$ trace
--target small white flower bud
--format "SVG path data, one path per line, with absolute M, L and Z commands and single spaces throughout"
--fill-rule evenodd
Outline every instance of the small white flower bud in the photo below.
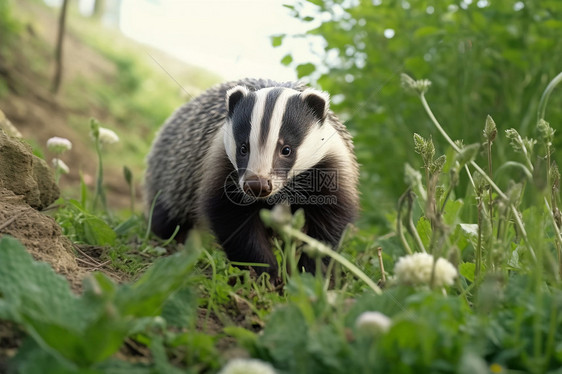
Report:
M 395 265 L 394 270 L 395 275 L 399 283 L 411 285 L 429 285 L 433 271 L 434 259 L 432 255 L 425 253 L 416 253 L 400 258 Z M 439 258 L 435 264 L 434 285 L 438 287 L 448 285 L 452 285 L 457 275 L 457 270 L 450 262 L 443 258 Z
M 61 160 L 57 158 L 53 158 L 52 161 L 54 168 L 64 174 L 68 174 L 69 172 L 69 167 Z
M 72 149 L 72 144 L 68 139 L 60 137 L 53 137 L 47 140 L 47 146 L 48 150 L 58 155 L 59 155 L 67 151 Z
M 109 129 L 103 127 L 99 127 L 99 140 L 101 144 L 112 144 L 118 142 L 120 140 L 117 134 L 113 131 Z
M 255 359 L 232 359 L 218 374 L 275 374 L 276 372 L 274 368 L 268 363 Z
M 391 319 L 382 313 L 378 312 L 364 312 L 357 318 L 356 322 L 356 326 L 358 330 L 371 334 L 385 333 L 389 330 L 392 323 Z

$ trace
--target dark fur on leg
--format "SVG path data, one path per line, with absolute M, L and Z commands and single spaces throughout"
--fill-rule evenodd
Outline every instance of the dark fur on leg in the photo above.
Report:
M 228 159 L 225 157 L 216 163 L 219 177 L 212 180 L 212 185 L 206 190 L 211 192 L 202 197 L 202 208 L 210 226 L 230 261 L 256 263 L 263 263 L 269 267 L 254 267 L 257 273 L 268 272 L 273 280 L 277 278 L 278 269 L 276 259 L 272 251 L 270 239 L 272 230 L 267 229 L 261 220 L 259 213 L 261 209 L 271 209 L 271 206 L 261 201 L 248 201 L 248 196 L 240 190 L 237 184 L 232 182 L 238 179 Z
M 171 218 L 168 211 L 158 197 L 152 213 L 151 229 L 154 234 L 163 239 L 169 239 L 174 233 L 177 226 L 181 226 L 175 237 L 175 240 L 180 243 L 185 242 L 189 230 L 193 227 L 193 223 L 187 222 L 183 223 L 176 219 Z
M 346 226 L 355 220 L 357 215 L 356 204 L 353 203 L 354 196 L 353 192 L 346 190 L 339 185 L 336 178 L 330 184 L 312 186 L 309 191 L 303 191 L 302 184 L 304 180 L 310 180 L 310 175 L 306 173 L 314 173 L 316 180 L 330 180 L 330 175 L 320 175 L 323 173 L 332 173 L 334 169 L 329 169 L 329 165 L 333 165 L 333 160 L 326 159 L 315 166 L 314 170 L 307 171 L 298 177 L 295 182 L 297 186 L 300 184 L 299 194 L 305 194 L 310 199 L 315 201 L 324 203 L 318 204 L 292 205 L 292 211 L 294 212 L 299 209 L 303 208 L 305 215 L 305 223 L 304 232 L 311 237 L 320 241 L 336 250 Z M 308 272 L 315 273 L 316 269 L 316 261 L 303 253 L 299 262 L 299 270 L 304 268 Z M 324 258 L 323 262 L 325 265 L 329 262 L 329 258 Z
M 230 261 L 240 262 L 261 263 L 268 265 L 268 267 L 254 267 L 257 273 L 268 272 L 273 279 L 277 278 L 277 262 L 271 248 L 271 243 L 269 239 L 271 234 L 260 219 L 259 211 L 267 206 L 259 203 L 255 203 L 250 206 L 244 206 L 236 205 L 223 195 L 222 197 L 208 199 L 206 207 L 211 227 L 217 238 L 227 255 Z

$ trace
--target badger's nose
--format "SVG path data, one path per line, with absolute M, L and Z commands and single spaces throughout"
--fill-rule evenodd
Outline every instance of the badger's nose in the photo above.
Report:
M 256 176 L 250 176 L 244 181 L 243 188 L 246 193 L 255 197 L 265 197 L 269 195 L 272 191 L 272 184 L 270 180 Z

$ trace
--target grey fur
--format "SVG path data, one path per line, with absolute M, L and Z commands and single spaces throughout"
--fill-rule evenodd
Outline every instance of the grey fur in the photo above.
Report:
M 202 170 L 208 156 L 217 151 L 210 148 L 217 133 L 225 122 L 227 111 L 225 103 L 226 91 L 238 85 L 242 85 L 253 91 L 268 87 L 286 87 L 301 91 L 307 88 L 303 83 L 297 82 L 278 83 L 270 80 L 258 79 L 244 79 L 215 86 L 181 107 L 166 121 L 153 144 L 147 159 L 148 166 L 145 177 L 145 204 L 148 209 L 159 190 L 159 200 L 168 214 L 170 221 L 191 227 L 205 217 L 198 217 L 198 188 L 206 189 L 201 184 L 205 173 L 212 173 L 212 170 Z M 352 137 L 330 110 L 328 117 L 349 149 L 353 153 Z M 349 166 L 350 184 L 356 184 L 358 172 L 357 162 Z M 357 199 L 356 186 L 352 186 L 352 192 Z

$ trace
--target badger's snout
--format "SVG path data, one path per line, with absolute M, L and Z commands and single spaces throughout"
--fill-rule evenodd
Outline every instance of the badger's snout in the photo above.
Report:
M 272 190 L 272 183 L 270 179 L 263 178 L 255 175 L 252 175 L 245 179 L 243 184 L 243 188 L 244 192 L 251 196 L 258 197 L 265 197 L 271 194 Z

